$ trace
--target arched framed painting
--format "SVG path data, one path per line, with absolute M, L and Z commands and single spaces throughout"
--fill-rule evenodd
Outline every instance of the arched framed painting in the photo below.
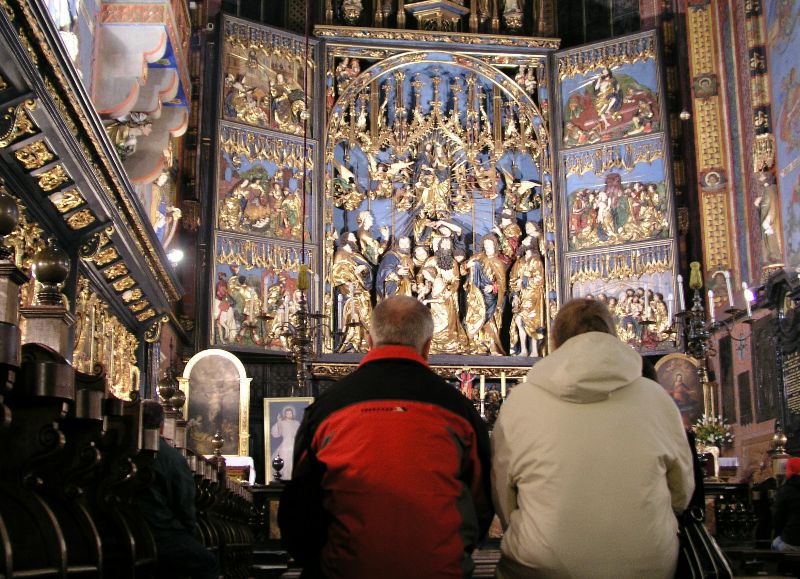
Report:
M 186 395 L 184 414 L 187 423 L 187 446 L 194 452 L 207 455 L 213 453 L 212 439 L 218 431 L 224 440 L 222 451 L 224 455 L 249 456 L 249 416 L 250 382 L 243 365 L 237 357 L 228 351 L 219 349 L 207 349 L 196 354 L 189 360 L 179 381 Z

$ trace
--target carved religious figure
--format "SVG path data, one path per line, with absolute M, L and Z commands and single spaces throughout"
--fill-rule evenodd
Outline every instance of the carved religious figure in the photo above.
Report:
M 502 322 L 502 313 L 506 290 L 506 265 L 498 255 L 498 240 L 494 234 L 486 234 L 481 241 L 482 252 L 476 253 L 467 260 L 464 266 L 467 272 L 465 287 L 467 294 L 467 306 L 465 325 L 474 353 L 501 355 L 505 355 L 500 339 L 500 329 Z
M 431 348 L 431 353 L 456 353 L 463 352 L 468 342 L 465 332 L 460 320 L 460 311 L 459 307 L 460 267 L 455 257 L 451 237 L 446 237 L 441 239 L 435 252 L 425 263 L 422 269 L 422 275 L 429 284 L 430 290 L 422 301 L 431 308 L 434 324 L 434 331 Z
M 378 265 L 379 260 L 388 247 L 390 234 L 389 227 L 384 225 L 380 227 L 381 241 L 372 236 L 372 228 L 374 224 L 374 218 L 369 210 L 365 210 L 360 212 L 357 217 L 358 230 L 356 235 L 361 253 L 371 265 Z
M 343 352 L 351 350 L 362 352 L 368 350 L 367 337 L 367 325 L 372 309 L 370 297 L 374 281 L 372 266 L 358 250 L 358 243 L 355 233 L 345 232 L 340 236 L 338 249 L 334 256 L 333 265 L 331 272 L 331 284 L 336 290 L 339 326 L 344 332 L 338 351 Z
M 411 254 L 411 241 L 408 236 L 398 238 L 393 248 L 384 255 L 378 268 L 376 280 L 376 296 L 378 301 L 396 295 L 412 296 L 414 283 L 414 263 Z
M 509 278 L 509 290 L 511 294 L 512 314 L 512 326 L 510 334 L 510 342 L 512 351 L 516 351 L 520 356 L 539 356 L 537 341 L 542 338 L 541 329 L 545 326 L 544 297 L 544 270 L 541 257 L 536 247 L 531 244 L 520 245 L 519 255 L 512 267 Z
M 761 237 L 762 260 L 764 264 L 776 264 L 782 261 L 780 234 L 778 230 L 778 221 L 781 209 L 777 194 L 777 189 L 774 178 L 769 172 L 763 171 L 758 173 L 759 193 L 754 202 L 756 213 L 760 227 Z

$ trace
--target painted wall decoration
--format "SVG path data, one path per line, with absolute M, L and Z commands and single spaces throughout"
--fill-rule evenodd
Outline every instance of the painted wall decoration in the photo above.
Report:
M 800 4 L 781 0 L 768 0 L 764 3 L 766 11 L 768 65 L 770 73 L 772 112 L 776 127 L 776 154 L 783 232 L 784 249 L 786 265 L 792 268 L 800 267 L 800 65 L 796 56 L 800 50 Z M 777 198 L 773 195 L 769 201 L 777 206 Z M 761 213 L 768 217 L 769 207 Z
M 656 57 L 655 36 L 643 36 L 621 43 L 617 42 L 600 47 L 589 47 L 558 58 L 561 99 L 562 142 L 565 148 L 613 140 L 624 137 L 645 134 L 660 130 L 662 126 L 660 94 Z
M 555 241 L 543 231 L 552 223 L 552 183 L 548 147 L 549 137 L 540 112 L 524 86 L 497 69 L 469 56 L 440 52 L 415 52 L 386 58 L 359 75 L 347 71 L 354 59 L 333 60 L 336 102 L 330 106 L 325 172 L 325 304 L 332 321 L 332 337 L 325 345 L 333 352 L 365 351 L 368 318 L 375 302 L 397 293 L 415 296 L 431 307 L 435 322 L 433 354 L 527 354 L 536 350 L 549 314 L 548 304 L 555 301 L 555 269 Z
M 257 131 L 222 123 L 219 130 L 219 144 L 217 198 L 217 229 L 293 241 L 312 240 L 311 210 L 306 210 L 312 198 L 315 144 L 306 144 L 305 161 L 303 154 L 303 144 L 301 139 Z M 303 202 L 304 172 L 305 176 L 306 200 Z M 303 222 L 304 213 L 306 217 L 305 229 Z
M 567 203 L 563 205 L 568 250 L 574 250 L 665 238 L 670 236 L 669 200 L 671 196 L 664 168 L 664 141 L 660 136 L 645 140 L 605 146 L 568 153 L 562 156 L 563 170 L 565 175 Z
M 223 31 L 222 82 L 221 107 L 223 119 L 297 135 L 303 134 L 303 122 L 307 111 L 313 111 L 315 43 L 311 43 L 307 55 L 305 38 L 268 27 L 255 25 L 233 18 L 225 18 L 222 25 Z M 309 132 L 314 130 L 309 122 Z
M 620 338 L 642 351 L 650 353 L 674 350 L 676 338 L 674 315 L 679 310 L 673 278 L 673 251 L 670 243 L 630 251 L 626 250 L 575 256 L 568 259 L 569 285 L 570 297 L 583 297 L 596 299 L 605 303 L 614 317 Z
M 215 244 L 215 262 L 211 311 L 212 322 L 210 343 L 226 348 L 270 350 L 287 350 L 288 346 L 286 333 L 293 327 L 300 297 L 297 282 L 299 267 L 302 261 L 301 247 L 270 242 L 262 240 L 218 233 Z M 306 248 L 305 261 L 313 275 L 317 263 L 314 250 Z M 316 300 L 312 292 L 308 292 L 307 298 L 310 310 L 314 311 Z M 317 283 L 312 279 L 312 287 Z

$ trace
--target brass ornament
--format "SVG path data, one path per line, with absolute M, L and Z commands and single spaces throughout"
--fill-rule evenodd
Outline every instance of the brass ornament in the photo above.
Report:
M 97 266 L 103 266 L 114 261 L 120 257 L 117 251 L 114 247 L 108 247 L 97 252 L 96 257 L 93 259 Z
M 136 282 L 129 276 L 120 279 L 112 283 L 112 287 L 118 292 L 122 292 L 134 286 Z
M 162 325 L 169 322 L 169 316 L 165 314 L 160 317 L 152 323 L 152 324 L 145 332 L 143 338 L 146 343 L 156 343 L 160 339 L 161 333 Z
M 25 169 L 30 170 L 38 169 L 46 164 L 54 158 L 53 153 L 49 151 L 44 141 L 40 140 L 19 149 L 14 154 L 15 156 Z
M 57 165 L 57 166 L 39 174 L 36 177 L 39 186 L 43 191 L 48 192 L 52 191 L 71 179 L 62 165 Z
M 138 312 L 150 305 L 149 301 L 147 300 L 141 300 L 128 306 L 131 311 L 134 312 Z
M 103 274 L 107 280 L 112 280 L 117 278 L 123 275 L 127 275 L 129 271 L 127 267 L 124 263 L 118 263 L 104 270 L 103 269 Z
M 151 308 L 150 308 L 141 313 L 137 315 L 136 314 L 136 319 L 141 322 L 143 322 L 152 317 L 155 315 L 155 311 Z
M 10 126 L 0 137 L 0 148 L 6 148 L 24 134 L 31 134 L 35 133 L 35 128 L 33 123 L 28 115 L 28 112 L 36 110 L 37 104 L 34 100 L 30 99 L 14 107 L 9 107 L 6 114 L 3 115 L 3 120 L 10 122 Z
M 110 238 L 114 232 L 113 226 L 108 226 L 103 231 L 92 234 L 87 241 L 83 243 L 79 249 L 79 253 L 80 257 L 88 261 L 95 261 L 99 251 L 110 242 Z
M 74 189 L 70 189 L 57 192 L 49 196 L 50 200 L 61 214 L 67 213 L 86 203 L 85 200 L 78 190 Z
M 78 230 L 87 227 L 96 221 L 96 219 L 89 209 L 83 209 L 73 214 L 66 218 L 66 221 L 70 228 L 74 230 Z

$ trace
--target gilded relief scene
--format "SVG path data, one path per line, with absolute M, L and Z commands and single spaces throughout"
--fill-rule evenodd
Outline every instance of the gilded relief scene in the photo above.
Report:
M 665 179 L 663 141 L 660 137 L 566 153 L 562 157 L 566 186 L 567 237 L 569 250 L 576 250 L 664 238 L 670 236 L 670 221 L 668 209 L 669 192 Z
M 612 251 L 571 257 L 568 261 L 570 296 L 596 299 L 606 304 L 614 317 L 619 337 L 639 350 L 650 352 L 665 350 L 673 350 L 676 345 L 674 314 L 684 308 L 677 302 L 673 276 L 673 263 L 672 244 L 654 245 L 628 251 Z
M 305 169 L 306 204 L 311 197 L 313 177 L 313 165 L 314 145 L 307 145 L 307 154 L 304 161 L 302 141 L 284 136 L 268 135 L 235 126 L 221 125 L 219 135 L 217 228 L 225 231 L 298 241 L 311 239 L 311 212 L 307 211 L 305 227 L 303 223 L 304 207 L 303 199 L 304 173 Z
M 332 339 L 325 344 L 333 352 L 367 351 L 367 325 L 373 304 L 395 293 L 414 296 L 430 306 L 434 317 L 433 354 L 536 355 L 547 324 L 548 289 L 554 286 L 554 241 L 544 225 L 552 223 L 551 186 L 547 137 L 539 111 L 523 88 L 499 71 L 469 57 L 444 53 L 416 53 L 386 59 L 351 81 L 331 110 L 326 169 L 326 305 L 332 321 Z
M 221 107 L 223 119 L 298 135 L 303 134 L 303 122 L 307 110 L 313 110 L 314 49 L 312 45 L 307 58 L 304 38 L 263 26 L 253 26 L 243 21 L 227 18 L 223 20 L 224 31 L 222 69 L 223 82 Z
M 599 48 L 581 50 L 558 58 L 562 115 L 562 137 L 564 146 L 571 147 L 613 140 L 624 137 L 651 133 L 661 129 L 661 105 L 658 98 L 659 86 L 655 56 L 655 37 L 651 35 L 618 44 L 612 44 Z
M 216 241 L 216 264 L 214 272 L 212 304 L 212 328 L 211 343 L 223 347 L 287 350 L 289 345 L 287 341 L 295 326 L 295 315 L 299 308 L 301 293 L 296 285 L 302 253 L 300 248 L 274 244 L 261 240 L 218 234 Z M 315 261 L 311 250 L 307 248 L 305 262 L 313 273 Z M 308 294 L 309 308 L 314 307 L 314 297 Z

